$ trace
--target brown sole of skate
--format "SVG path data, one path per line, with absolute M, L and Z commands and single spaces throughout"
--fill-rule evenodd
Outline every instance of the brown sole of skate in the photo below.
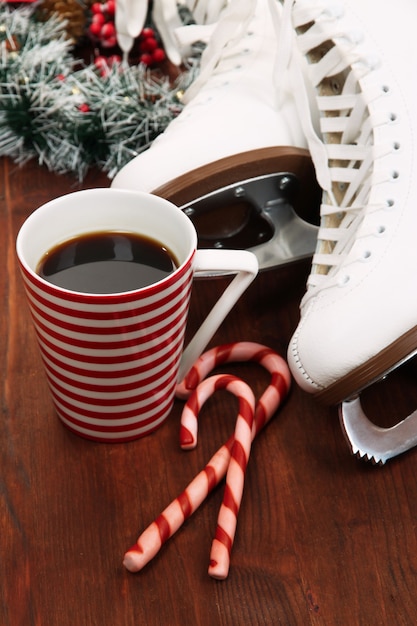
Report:
M 315 398 L 324 404 L 331 405 L 338 404 L 343 401 L 347 401 L 353 398 L 366 388 L 384 377 L 407 361 L 414 357 L 417 353 L 417 325 L 372 358 L 332 385 L 314 394 Z

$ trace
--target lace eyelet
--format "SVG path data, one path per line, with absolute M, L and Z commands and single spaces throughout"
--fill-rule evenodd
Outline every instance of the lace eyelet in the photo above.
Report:
M 323 8 L 323 15 L 331 19 L 340 19 L 344 16 L 345 10 L 344 12 L 344 8 L 340 2 L 334 2 L 329 4 L 327 7 Z
M 381 63 L 381 59 L 378 55 L 371 53 L 370 54 L 364 55 L 361 60 L 363 66 L 369 70 L 369 71 L 373 71 L 378 69 L 380 67 Z
M 350 281 L 350 276 L 346 274 L 339 278 L 338 283 L 339 286 L 342 287 L 346 286 Z
M 364 35 L 363 31 L 359 30 L 349 30 L 351 31 L 345 33 L 345 37 L 349 43 L 354 44 L 352 45 L 357 45 L 363 42 L 365 36 Z
M 365 262 L 369 261 L 372 255 L 372 252 L 369 250 L 364 250 L 361 256 L 361 261 Z

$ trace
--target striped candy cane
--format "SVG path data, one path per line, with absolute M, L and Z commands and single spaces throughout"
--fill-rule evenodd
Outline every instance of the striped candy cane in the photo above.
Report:
M 270 349 L 258 344 L 246 342 L 217 347 L 203 354 L 186 377 L 177 391 L 182 397 L 186 396 L 190 389 L 197 385 L 197 391 L 191 396 L 184 409 L 181 420 L 180 441 L 182 449 L 191 449 L 197 445 L 198 415 L 205 401 L 212 393 L 211 386 L 205 387 L 205 382 L 200 382 L 209 371 L 225 362 L 251 360 L 256 361 L 268 369 L 273 377 L 287 369 L 285 361 Z M 225 494 L 219 514 L 215 538 L 213 542 L 210 557 L 209 575 L 223 580 L 228 574 L 231 552 L 243 488 L 243 478 L 250 452 L 250 446 L 244 450 L 235 431 L 235 440 L 227 472 Z M 282 399 L 273 396 L 282 382 L 289 386 L 290 380 L 289 371 L 285 377 L 279 376 L 274 379 L 257 406 L 257 418 L 253 425 L 252 440 L 274 412 Z M 283 390 L 279 389 L 280 397 Z
M 189 398 L 191 394 L 213 369 L 225 363 L 252 361 L 256 362 L 270 372 L 272 377 L 270 384 L 256 405 L 253 436 L 254 438 L 272 416 L 289 391 L 291 381 L 291 377 L 286 361 L 271 349 L 260 344 L 252 342 L 237 342 L 218 346 L 208 351 L 199 358 L 181 383 L 177 385 L 176 396 L 182 399 Z M 190 449 L 196 446 L 197 441 L 198 415 L 200 408 L 196 402 L 189 412 L 187 405 L 182 414 L 180 434 L 180 444 L 183 449 Z
M 213 542 L 210 559 L 209 574 L 217 579 L 226 578 L 229 570 L 230 556 L 235 534 L 238 514 L 243 493 L 244 477 L 250 453 L 251 448 L 255 406 L 255 398 L 249 386 L 241 380 L 231 375 L 218 375 L 209 378 L 200 383 L 188 401 L 182 415 L 182 424 L 186 423 L 187 419 L 197 419 L 199 411 L 207 399 L 218 389 L 225 389 L 236 395 L 239 399 L 239 411 L 233 436 L 233 441 L 226 476 L 225 492 L 218 518 L 216 536 Z M 184 436 L 185 428 L 181 431 Z
M 257 404 L 251 429 L 251 441 L 271 418 L 289 390 L 290 384 L 290 374 L 286 362 L 273 351 L 259 344 L 247 342 L 241 342 L 214 348 L 200 357 L 178 389 L 178 396 L 183 398 L 188 396 L 194 388 L 194 392 L 185 406 L 179 439 L 183 448 L 195 447 L 197 439 L 197 420 L 198 412 L 207 397 L 208 386 L 201 389 L 201 381 L 215 366 L 226 362 L 254 360 L 266 368 L 271 374 L 271 382 Z M 215 454 L 206 466 L 183 491 L 139 537 L 136 543 L 126 552 L 123 563 L 129 571 L 136 572 L 143 568 L 157 553 L 163 545 L 193 513 L 225 475 L 229 467 L 235 442 L 235 433 Z M 209 573 L 214 576 L 223 578 L 227 576 L 230 553 L 230 549 L 219 548 L 217 533 L 212 549 Z M 233 519 L 228 528 L 231 534 L 236 523 Z M 229 502 L 225 492 L 224 502 Z M 196 388 L 200 384 L 200 393 Z M 232 548 L 229 540 L 228 546 Z
M 218 389 L 225 389 L 237 396 L 239 400 L 239 413 L 234 434 L 225 445 L 220 448 L 212 458 L 202 472 L 198 474 L 181 495 L 172 502 L 163 512 L 142 534 L 135 545 L 125 554 L 124 565 L 131 571 L 139 571 L 159 550 L 165 541 L 175 533 L 186 519 L 194 512 L 210 492 L 226 474 L 232 482 L 233 498 L 237 510 L 243 494 L 243 475 L 249 456 L 252 438 L 252 425 L 254 417 L 255 401 L 253 393 L 246 383 L 233 376 L 227 375 L 222 375 L 209 378 L 202 383 L 194 393 L 200 395 L 200 404 Z M 226 526 L 226 532 L 229 537 L 233 537 L 237 518 L 225 522 L 224 514 L 221 523 Z M 236 459 L 233 467 L 231 463 L 232 458 Z

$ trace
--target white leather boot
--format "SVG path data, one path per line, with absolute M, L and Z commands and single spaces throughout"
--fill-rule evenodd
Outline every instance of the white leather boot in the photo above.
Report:
M 413 0 L 399 0 L 389 7 L 370 0 L 347 0 L 343 2 L 297 0 L 284 3 L 284 23 L 290 17 L 294 41 L 281 69 L 289 74 L 308 138 L 317 176 L 323 191 L 319 235 L 306 294 L 301 304 L 301 319 L 289 346 L 288 359 L 294 377 L 302 388 L 329 403 L 336 403 L 357 393 L 417 352 L 417 84 L 415 79 L 417 64 L 417 3 Z M 320 117 L 319 129 L 311 122 L 307 112 L 317 109 Z M 313 87 L 316 93 L 313 103 L 307 104 Z M 309 79 L 306 83 L 301 76 L 306 67 Z M 287 29 L 283 26 L 283 34 L 290 40 Z
M 197 229 L 200 247 L 249 248 L 256 254 L 260 269 L 268 269 L 312 255 L 316 243 L 319 191 L 312 163 L 292 96 L 285 81 L 274 83 L 277 48 L 277 26 L 280 20 L 279 5 L 273 0 L 232 0 L 221 16 L 202 57 L 200 73 L 185 94 L 186 105 L 180 114 L 153 143 L 150 148 L 132 160 L 114 178 L 112 186 L 151 192 L 170 200 L 187 212 Z
M 122 168 L 112 182 L 112 187 L 122 187 L 157 193 L 180 203 L 192 197 L 195 186 L 197 195 L 230 182 L 232 178 L 249 176 L 268 171 L 292 171 L 294 159 L 304 165 L 309 158 L 306 143 L 292 98 L 287 93 L 278 107 L 277 92 L 274 77 L 277 41 L 268 0 L 233 0 L 224 11 L 203 54 L 199 75 L 185 94 L 186 105 L 180 114 L 154 142 L 151 147 Z M 173 190 L 180 192 L 180 196 L 173 194 Z M 231 171 L 238 173 L 229 177 Z

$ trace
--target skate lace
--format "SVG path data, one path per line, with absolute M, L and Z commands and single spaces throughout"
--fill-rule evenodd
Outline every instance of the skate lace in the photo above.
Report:
M 213 25 L 219 18 L 226 5 L 227 0 L 152 0 L 152 17 L 168 56 L 176 65 L 180 65 L 182 61 L 186 66 L 190 62 L 186 55 L 190 53 L 192 46 L 200 43 L 205 44 L 210 39 Z
M 211 24 L 218 20 L 219 16 L 224 9 L 227 3 L 227 0 L 190 0 L 184 1 L 176 3 L 179 8 L 183 5 L 187 6 L 187 7 L 192 14 L 197 24 Z
M 210 37 L 209 42 L 202 56 L 199 74 L 192 84 L 185 93 L 183 99 L 185 103 L 189 102 L 202 88 L 213 75 L 215 75 L 217 70 L 221 71 L 220 66 L 225 60 L 229 61 L 241 53 L 240 43 L 247 34 L 250 21 L 255 12 L 256 4 L 256 0 L 247 0 L 243 3 L 239 0 L 232 0 L 222 14 L 222 18 L 217 24 Z M 208 26 L 200 28 L 211 28 L 210 24 Z
M 348 283 L 349 275 L 346 269 L 349 254 L 365 214 L 382 208 L 368 204 L 374 160 L 393 148 L 374 145 L 373 128 L 388 121 L 385 115 L 371 117 L 366 103 L 383 95 L 380 84 L 372 89 L 372 74 L 378 63 L 362 44 L 360 34 L 348 26 L 343 18 L 343 11 L 338 3 L 303 0 L 284 0 L 279 29 L 279 49 L 277 61 L 277 76 L 288 73 L 313 161 L 315 166 L 317 179 L 324 191 L 318 240 L 304 302 L 311 297 L 318 287 L 323 288 Z M 309 62 L 306 69 L 310 82 L 316 90 L 316 103 L 319 121 L 318 130 L 314 125 L 303 72 L 300 65 L 299 53 L 307 57 Z M 367 84 L 367 102 L 364 96 L 361 85 L 364 80 Z M 337 272 L 343 262 L 345 268 L 343 274 Z

